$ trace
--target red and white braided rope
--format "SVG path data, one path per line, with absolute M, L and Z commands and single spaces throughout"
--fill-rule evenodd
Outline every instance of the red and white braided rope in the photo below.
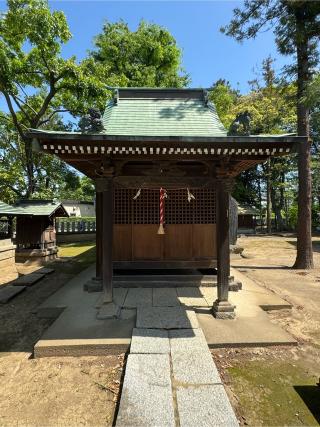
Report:
M 160 188 L 160 211 L 159 209 L 160 215 L 160 223 L 158 231 L 158 234 L 164 234 L 164 227 L 163 227 L 165 222 L 164 219 L 165 197 L 166 198 L 167 196 L 166 189 Z

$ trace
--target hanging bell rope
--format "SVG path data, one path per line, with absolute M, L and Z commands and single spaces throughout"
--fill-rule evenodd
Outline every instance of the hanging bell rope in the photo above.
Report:
M 165 202 L 165 198 L 167 198 L 167 193 L 165 189 L 161 188 L 160 189 L 160 207 L 159 205 L 160 221 L 159 228 L 157 234 L 165 234 L 164 225 L 164 212 Z
M 140 187 L 136 194 L 133 198 L 133 200 L 135 200 L 140 196 L 141 192 L 141 188 Z
M 188 200 L 189 204 L 192 200 L 195 200 L 195 196 L 190 192 L 189 188 L 187 188 Z

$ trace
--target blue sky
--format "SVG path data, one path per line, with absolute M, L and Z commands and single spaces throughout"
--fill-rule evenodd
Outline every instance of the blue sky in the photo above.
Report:
M 275 66 L 279 70 L 289 59 L 281 56 L 277 53 L 272 32 L 263 33 L 256 39 L 240 44 L 220 33 L 219 28 L 231 20 L 233 7 L 241 6 L 241 1 L 112 1 L 51 1 L 50 5 L 65 12 L 74 38 L 68 43 L 63 52 L 67 55 L 75 54 L 79 58 L 83 57 L 92 46 L 92 38 L 100 32 L 105 19 L 112 22 L 122 19 L 129 24 L 131 29 L 135 29 L 141 19 L 164 26 L 173 34 L 183 51 L 183 66 L 190 75 L 192 80 L 191 86 L 206 87 L 219 78 L 224 78 L 228 80 L 243 92 L 248 89 L 247 81 L 253 77 L 253 69 L 259 67 L 263 59 L 270 54 L 277 59 Z
M 265 32 L 255 39 L 240 44 L 220 33 L 219 28 L 230 21 L 234 7 L 241 6 L 241 1 L 114 1 L 93 1 L 79 0 L 67 1 L 53 0 L 48 2 L 52 8 L 62 10 L 66 15 L 73 37 L 63 50 L 63 56 L 75 55 L 80 59 L 84 57 L 87 51 L 93 47 L 92 38 L 101 31 L 104 21 L 108 20 L 112 22 L 122 19 L 134 30 L 141 19 L 162 25 L 168 29 L 176 39 L 183 52 L 183 67 L 190 74 L 192 82 L 190 86 L 199 87 L 206 87 L 219 78 L 223 78 L 230 81 L 233 87 L 238 87 L 243 93 L 248 90 L 247 81 L 254 77 L 253 69 L 258 69 L 263 59 L 270 54 L 277 59 L 275 66 L 278 71 L 291 59 L 279 55 L 276 50 L 272 32 Z M 0 11 L 7 7 L 5 1 L 0 0 Z

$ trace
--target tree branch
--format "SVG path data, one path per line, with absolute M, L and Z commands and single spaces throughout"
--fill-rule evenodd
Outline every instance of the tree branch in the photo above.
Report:
M 50 84 L 50 89 L 48 94 L 44 100 L 44 101 L 39 111 L 34 118 L 32 122 L 32 127 L 35 128 L 39 125 L 39 122 L 40 120 L 46 112 L 47 109 L 51 101 L 55 95 L 56 93 L 56 89 L 54 88 L 54 84 L 53 79 Z
M 59 109 L 57 110 L 56 110 L 49 115 L 48 118 L 39 122 L 39 126 L 40 126 L 50 121 L 53 116 L 58 113 L 69 112 L 69 110 L 67 109 Z
M 8 120 L 6 121 L 10 121 L 13 120 L 8 117 L 3 115 L 0 115 L 0 118 L 3 119 Z
M 30 119 L 30 117 L 29 116 L 24 109 L 20 103 L 20 102 L 19 98 L 14 95 L 11 94 L 12 97 L 17 106 L 29 121 Z
M 25 101 L 21 99 L 21 98 L 16 96 L 17 100 L 27 106 L 34 114 L 37 114 L 37 111 Z M 27 99 L 28 97 L 28 96 L 21 85 L 18 82 L 17 84 L 20 88 L 23 93 L 26 97 Z
M 21 125 L 20 124 L 15 111 L 14 110 L 11 100 L 10 95 L 5 91 L 2 92 L 5 98 L 14 124 L 18 132 L 22 139 L 26 138 L 25 137 L 25 135 Z
M 13 188 L 15 187 L 7 182 L 5 182 L 4 185 L 10 189 L 16 194 L 20 197 L 18 198 L 23 198 L 24 194 L 23 196 L 23 193 L 15 188 Z

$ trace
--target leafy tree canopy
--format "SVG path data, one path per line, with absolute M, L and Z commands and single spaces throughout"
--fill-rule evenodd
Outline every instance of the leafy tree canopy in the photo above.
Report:
M 98 35 L 95 39 L 95 48 L 90 55 L 96 62 L 102 64 L 107 68 L 108 82 L 113 85 L 135 87 L 181 87 L 186 86 L 189 82 L 189 77 L 185 74 L 181 68 L 181 51 L 172 35 L 164 28 L 158 25 L 141 21 L 136 31 L 131 31 L 125 22 L 122 21 L 114 23 L 106 23 L 103 28 L 103 32 Z
M 0 16 L 0 94 L 6 102 L 8 112 L 0 112 L 1 124 L 0 155 L 3 161 L 0 166 L 0 198 L 6 201 L 19 197 L 48 197 L 55 192 L 57 198 L 60 190 L 68 193 L 71 187 L 63 186 L 71 175 L 78 184 L 77 191 L 82 191 L 81 186 L 82 179 L 76 177 L 76 173 L 56 158 L 32 151 L 32 142 L 28 135 L 28 128 L 45 128 L 53 130 L 72 130 L 72 124 L 65 123 L 62 113 L 69 113 L 76 118 L 84 116 L 90 108 L 96 108 L 102 112 L 107 99 L 112 94 L 105 85 L 116 86 L 185 86 L 189 78 L 180 70 L 181 52 L 171 34 L 165 29 L 154 24 L 141 23 L 137 31 L 131 33 L 126 23 L 105 24 L 103 33 L 96 37 L 96 49 L 80 62 L 73 56 L 66 58 L 61 55 L 62 48 L 72 37 L 64 14 L 60 11 L 51 11 L 46 0 L 7 0 L 7 11 Z

